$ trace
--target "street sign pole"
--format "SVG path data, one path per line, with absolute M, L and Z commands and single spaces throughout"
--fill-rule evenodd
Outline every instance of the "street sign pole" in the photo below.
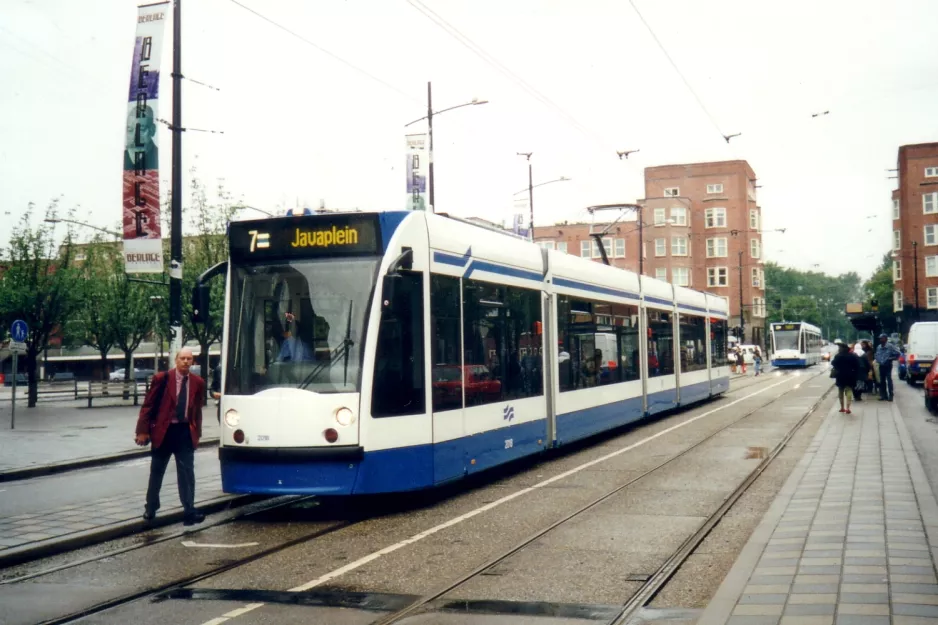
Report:
M 18 356 L 18 352 L 13 352 L 12 373 L 13 377 L 12 388 L 11 415 L 11 430 L 15 428 L 15 415 L 16 401 L 17 379 Z

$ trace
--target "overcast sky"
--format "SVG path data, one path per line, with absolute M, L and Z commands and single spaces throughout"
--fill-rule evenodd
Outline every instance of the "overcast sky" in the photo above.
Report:
M 804 269 L 869 274 L 890 246 L 890 192 L 898 145 L 938 141 L 938 50 L 934 35 L 938 6 L 933 0 L 809 0 L 770 3 L 747 0 L 635 0 L 635 4 L 703 103 L 701 107 L 626 0 L 421 0 L 492 61 L 487 62 L 405 0 L 238 0 L 363 71 L 359 72 L 227 0 L 183 0 L 183 74 L 221 88 L 221 92 L 184 82 L 184 125 L 225 134 L 184 133 L 184 168 L 196 165 L 204 183 L 223 177 L 227 188 L 247 204 L 269 208 L 299 205 L 370 209 L 400 209 L 405 202 L 404 153 L 404 124 L 426 114 L 426 81 L 432 81 L 434 108 L 441 109 L 479 97 L 491 103 L 452 111 L 435 119 L 436 210 L 499 221 L 511 219 L 513 194 L 527 185 L 526 164 L 515 152 L 533 152 L 535 183 L 566 176 L 573 180 L 535 190 L 536 224 L 582 218 L 589 204 L 632 201 L 643 196 L 642 168 L 672 163 L 746 159 L 758 174 L 765 229 L 787 228 L 786 233 L 765 233 L 765 259 Z M 41 206 L 60 195 L 65 206 L 80 205 L 83 220 L 110 227 L 120 219 L 122 151 L 137 2 L 129 0 L 4 0 L 0 13 L 0 239 L 32 200 Z M 167 27 L 160 117 L 170 119 L 170 32 Z M 161 179 L 170 180 L 170 133 L 160 127 Z M 616 149 L 641 149 L 626 162 L 617 160 Z M 720 136 L 741 132 L 729 145 Z

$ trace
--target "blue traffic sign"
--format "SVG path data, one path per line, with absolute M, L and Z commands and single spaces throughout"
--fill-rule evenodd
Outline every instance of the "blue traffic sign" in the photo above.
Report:
M 14 342 L 25 342 L 28 334 L 28 327 L 25 321 L 21 320 L 16 320 L 12 323 L 10 331 L 11 337 Z

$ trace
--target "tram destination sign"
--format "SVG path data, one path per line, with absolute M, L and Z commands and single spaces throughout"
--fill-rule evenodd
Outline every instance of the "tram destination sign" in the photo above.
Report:
M 789 323 L 787 324 L 773 324 L 773 330 L 793 330 L 798 329 L 798 324 Z
M 382 252 L 377 215 L 347 214 L 333 214 L 231 223 L 229 227 L 230 252 L 232 259 L 244 261 L 275 259 L 375 255 Z

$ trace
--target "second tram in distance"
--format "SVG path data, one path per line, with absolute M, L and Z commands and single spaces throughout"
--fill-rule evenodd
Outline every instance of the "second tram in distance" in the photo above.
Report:
M 772 355 L 771 364 L 776 367 L 803 367 L 818 364 L 821 360 L 822 338 L 820 328 L 805 322 L 781 322 L 771 324 L 771 339 Z

